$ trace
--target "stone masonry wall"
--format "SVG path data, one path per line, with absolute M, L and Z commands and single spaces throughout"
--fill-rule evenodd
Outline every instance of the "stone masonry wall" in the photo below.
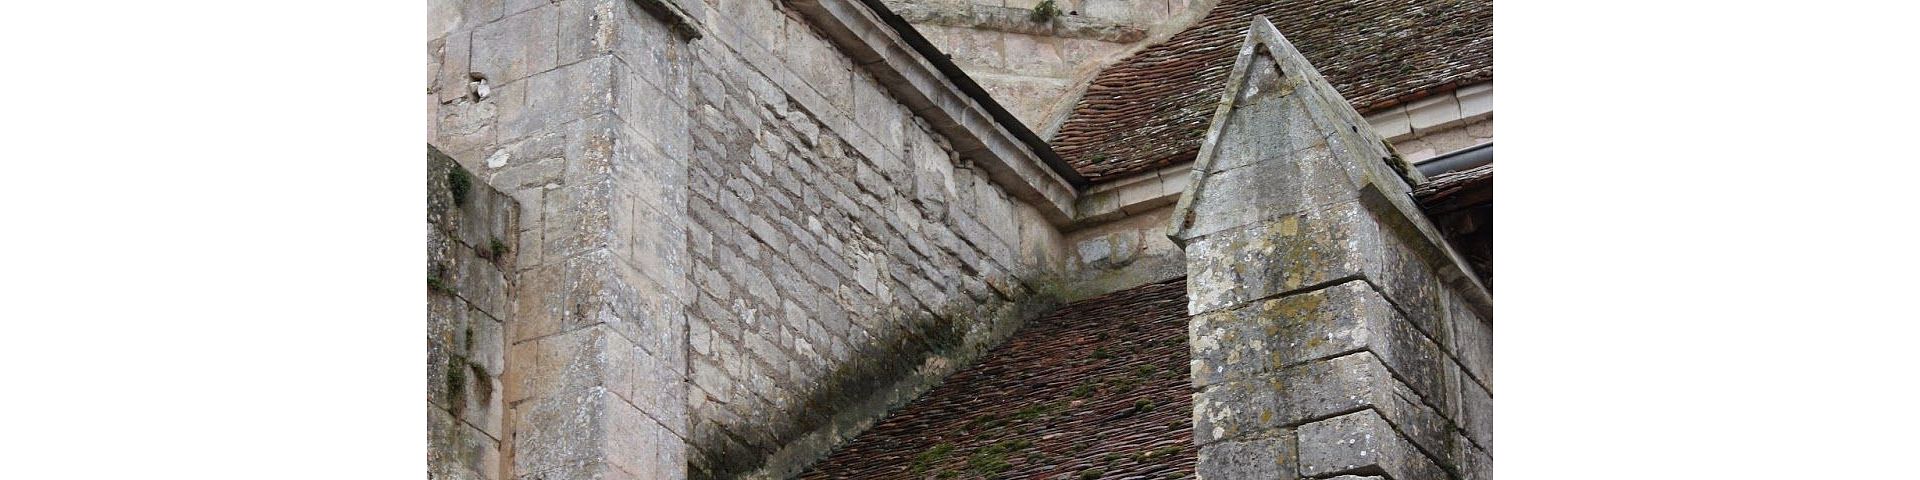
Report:
M 1173 238 L 1184 245 L 1188 259 L 1195 435 L 1200 448 L 1199 478 L 1324 478 L 1342 475 L 1373 475 L 1401 479 L 1491 479 L 1491 299 L 1408 197 L 1408 182 L 1422 179 L 1400 160 L 1270 24 L 1257 17 L 1196 167 L 1194 181 L 1175 212 Z
M 514 244 L 519 211 L 511 199 L 484 185 L 442 153 L 429 147 L 427 166 L 427 306 L 428 477 L 434 479 L 503 479 L 501 459 L 503 424 L 504 321 L 507 317 Z
M 429 140 L 474 173 L 475 180 L 505 192 L 522 207 L 511 277 L 515 286 L 505 327 L 503 478 L 682 478 L 686 465 L 685 306 L 689 303 L 684 240 L 687 137 L 686 34 L 676 34 L 668 19 L 625 0 L 448 0 L 429 3 Z
M 691 99 L 694 110 L 688 234 L 696 301 L 689 315 L 693 475 L 698 478 L 787 477 L 972 358 L 1050 304 L 1035 297 L 1058 236 L 1039 215 L 1005 192 L 896 101 L 872 77 L 849 64 L 823 37 L 767 2 L 717 3 L 716 11 L 742 11 L 750 28 L 715 35 L 720 42 L 695 42 Z M 780 62 L 758 57 L 758 50 L 785 52 Z
M 891 96 L 888 90 L 786 7 L 767 0 L 463 0 L 431 3 L 428 69 L 429 142 L 472 171 L 475 181 L 505 191 L 525 213 L 514 228 L 511 301 L 505 319 L 500 461 L 502 478 L 687 478 L 785 477 L 925 388 L 1057 301 L 1061 237 L 1036 209 L 1014 198 Z

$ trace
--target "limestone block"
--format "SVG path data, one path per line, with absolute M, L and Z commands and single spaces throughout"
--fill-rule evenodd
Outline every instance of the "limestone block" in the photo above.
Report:
M 515 479 L 538 475 L 543 478 L 596 478 L 606 451 L 608 402 L 620 402 L 602 387 L 596 385 L 562 395 L 547 396 L 519 404 L 513 409 L 512 470 Z
M 455 252 L 448 278 L 442 280 L 447 281 L 458 295 L 470 302 L 480 310 L 496 316 L 504 315 L 508 310 L 508 291 L 507 278 L 503 271 L 492 262 L 477 255 L 472 248 L 462 245 L 456 245 L 451 249 Z M 487 240 L 481 240 L 481 248 L 490 248 Z M 511 239 L 510 234 L 503 237 Z
M 1480 318 L 1467 307 L 1464 300 L 1449 291 L 1448 296 L 1449 322 L 1455 332 L 1454 343 L 1451 350 L 1472 378 L 1483 384 L 1483 388 L 1491 388 L 1492 384 L 1493 326 Z
M 1410 326 L 1397 311 L 1364 281 L 1350 281 L 1338 285 L 1261 302 L 1237 310 L 1197 315 L 1190 324 L 1192 374 L 1196 387 L 1253 378 L 1307 361 L 1365 348 L 1380 358 L 1397 376 L 1412 382 L 1411 387 L 1446 418 L 1455 418 L 1458 405 L 1457 369 L 1435 343 Z
M 601 56 L 527 77 L 524 109 L 514 109 L 503 116 L 509 117 L 503 124 L 502 138 L 507 139 L 559 127 L 575 120 L 585 118 L 613 109 L 613 81 L 614 61 L 612 57 Z
M 1429 258 L 1443 258 L 1444 254 L 1437 251 L 1419 252 L 1405 241 L 1421 234 L 1403 220 L 1373 216 L 1380 229 L 1379 242 L 1366 252 L 1369 277 L 1418 329 L 1440 344 L 1443 349 L 1451 350 L 1453 339 L 1453 327 L 1446 320 L 1448 308 L 1442 292 L 1445 288 L 1440 281 Z
M 430 292 L 428 296 L 427 339 L 427 402 L 445 409 L 452 409 L 448 372 L 455 361 L 454 356 L 458 354 L 457 347 L 465 343 L 462 338 L 466 317 L 472 310 L 455 297 L 437 292 Z
M 512 404 L 534 399 L 577 397 L 592 389 L 601 389 L 606 375 L 609 354 L 607 337 L 610 331 L 604 326 L 591 326 L 514 344 L 509 349 L 509 364 L 514 366 L 508 373 L 508 392 L 506 401 Z
M 644 479 L 685 479 L 686 460 L 686 442 L 669 428 L 660 424 L 656 419 L 677 423 L 684 423 L 686 414 L 684 410 L 684 392 L 675 392 L 679 394 L 670 404 L 678 404 L 681 409 L 675 412 L 649 411 L 612 399 L 606 402 L 605 427 L 606 431 L 605 462 L 615 468 Z
M 899 103 L 886 93 L 882 86 L 865 72 L 858 72 L 850 76 L 854 107 L 851 113 L 859 120 L 854 123 L 864 128 L 866 132 L 879 142 L 880 151 L 868 153 L 877 161 L 881 158 L 887 158 L 891 152 L 899 152 L 903 141 L 904 129 L 907 124 L 905 113 Z
M 1350 185 L 1343 168 L 1336 165 L 1329 149 L 1319 145 L 1296 154 L 1303 160 L 1284 164 L 1232 169 L 1209 175 L 1191 204 L 1193 214 L 1185 231 L 1188 238 L 1208 235 L 1231 228 L 1293 216 L 1312 215 L 1311 209 L 1347 201 L 1358 197 L 1359 192 Z M 1360 216 L 1351 219 L 1325 217 L 1324 221 L 1356 221 Z M 1249 202 L 1248 198 L 1263 198 L 1271 201 Z
M 1362 274 L 1366 265 L 1365 248 L 1378 244 L 1375 233 L 1355 226 L 1365 214 L 1356 203 L 1344 203 L 1332 207 L 1224 231 L 1190 242 L 1186 246 L 1190 290 L 1189 311 L 1196 315 L 1239 305 L 1246 301 Z
M 1462 413 L 1459 422 L 1469 438 L 1485 451 L 1491 452 L 1493 448 L 1493 401 L 1491 393 L 1470 380 L 1461 382 L 1462 399 L 1461 397 Z
M 543 253 L 550 262 L 612 247 L 613 188 L 610 179 L 601 179 L 572 183 L 546 192 L 544 210 Z
M 458 100 L 439 106 L 438 124 L 435 128 L 434 144 L 457 158 L 466 158 L 465 154 L 493 143 L 500 114 L 500 103 L 496 97 L 477 101 Z
M 1454 93 L 1460 106 L 1462 116 L 1469 118 L 1492 113 L 1493 108 L 1493 89 L 1492 82 L 1460 87 Z
M 1283 431 L 1278 437 L 1236 441 L 1222 442 L 1204 447 L 1200 450 L 1195 472 L 1200 480 L 1255 480 L 1262 479 L 1293 480 L 1297 478 L 1295 438 L 1290 429 Z
M 1320 417 L 1373 405 L 1377 385 L 1387 378 L 1383 368 L 1377 368 L 1362 361 L 1313 362 L 1269 375 L 1208 386 L 1195 396 L 1194 438 L 1198 445 L 1205 446 L 1222 441 L 1262 437 L 1306 419 Z
M 437 99 L 442 102 L 448 102 L 469 95 L 468 84 L 470 80 L 471 31 L 459 31 L 444 37 L 438 61 L 435 84 Z
M 1467 446 L 1468 453 L 1465 457 L 1465 463 L 1460 469 L 1462 473 L 1462 478 L 1466 480 L 1491 480 L 1493 476 L 1493 460 L 1490 453 L 1475 447 Z
M 1079 3 L 1080 15 L 1089 17 L 1125 23 L 1135 21 L 1136 14 L 1134 2 L 1127 0 L 1085 0 Z
M 1000 51 L 1005 53 L 1005 64 L 993 65 L 1007 71 L 1029 76 L 1056 78 L 1066 77 L 1071 74 L 1074 66 L 1063 61 L 1052 37 L 1007 32 L 1003 32 L 998 36 L 1001 42 Z
M 999 70 L 1008 63 L 1003 50 L 1005 43 L 1004 38 L 1008 33 L 989 30 L 981 30 L 935 27 L 934 30 L 941 30 L 948 42 L 946 52 L 955 63 L 970 70 L 982 68 Z
M 1452 452 L 1457 449 L 1450 424 L 1433 408 L 1424 404 L 1419 396 L 1395 379 L 1385 365 L 1369 352 L 1361 352 L 1297 366 L 1272 374 L 1209 386 L 1195 397 L 1195 439 L 1198 444 L 1207 445 L 1213 442 L 1263 436 L 1310 419 L 1327 417 L 1364 408 L 1373 408 L 1408 437 L 1415 444 L 1434 452 Z
M 1371 409 L 1303 425 L 1298 428 L 1300 474 L 1304 476 L 1321 476 L 1352 471 L 1380 471 L 1396 479 L 1443 479 L 1448 477 L 1445 472 L 1393 430 L 1378 413 Z
M 483 161 L 488 185 L 513 191 L 542 187 L 547 184 L 560 181 L 565 173 L 569 137 L 561 132 L 551 132 L 523 137 L 519 140 L 501 145 L 486 156 Z
M 499 19 L 503 13 L 503 0 L 430 0 L 428 4 L 428 14 L 427 31 L 429 38 L 439 37 L 463 30 L 468 30 L 480 25 Z
M 981 184 L 976 197 L 978 199 L 977 218 L 1006 245 L 1018 245 L 1020 228 L 1014 218 L 1013 204 L 1018 200 L 1011 199 L 996 186 L 990 183 Z M 997 257 L 1002 261 L 1012 261 L 1010 257 Z
M 453 417 L 439 408 L 428 406 L 428 448 L 428 474 L 431 479 L 462 479 L 489 480 L 499 478 L 500 452 L 499 443 L 494 439 Z
M 1412 128 L 1417 132 L 1423 132 L 1448 126 L 1462 118 L 1460 106 L 1456 98 L 1450 94 L 1431 96 L 1411 103 L 1406 106 Z
M 667 359 L 651 353 L 630 341 L 622 335 L 609 335 L 607 339 L 608 347 L 605 385 L 611 391 L 633 407 L 647 414 L 678 435 L 688 434 L 684 420 L 686 413 L 686 385 L 682 380 L 685 363 L 672 363 Z
M 625 16 L 628 2 L 617 0 L 565 0 L 557 2 L 559 27 L 556 33 L 556 65 L 566 65 L 591 57 L 609 53 L 613 53 L 624 23 L 631 23 L 639 19 Z M 531 0 L 541 3 L 547 3 L 539 0 Z
M 1411 121 L 1406 112 L 1405 106 L 1403 105 L 1369 115 L 1365 118 L 1378 135 L 1383 138 L 1392 139 L 1412 133 Z
M 472 69 L 483 75 L 494 84 L 506 84 L 533 74 L 549 70 L 556 66 L 557 50 L 558 7 L 549 5 L 504 17 L 497 21 L 478 26 L 473 32 Z
M 824 39 L 818 36 L 811 29 L 797 28 L 786 31 L 786 50 L 784 54 L 789 55 L 787 62 L 800 84 L 810 86 L 825 102 L 829 102 L 843 112 L 851 110 L 851 87 L 852 65 L 848 59 Z M 824 111 L 814 111 L 814 115 L 830 115 Z M 798 88 L 788 87 L 790 93 Z

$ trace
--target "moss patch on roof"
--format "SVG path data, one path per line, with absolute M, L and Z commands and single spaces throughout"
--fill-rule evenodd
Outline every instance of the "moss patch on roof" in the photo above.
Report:
M 1192 478 L 1197 451 L 1192 447 L 1185 282 L 1181 279 L 1133 288 L 1072 304 L 1034 321 L 979 363 L 957 373 L 924 396 L 898 410 L 800 476 L 804 479 L 1048 478 Z

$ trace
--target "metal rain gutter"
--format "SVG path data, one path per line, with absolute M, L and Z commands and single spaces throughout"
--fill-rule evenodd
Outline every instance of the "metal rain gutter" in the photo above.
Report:
M 1448 153 L 1416 164 L 1417 168 L 1423 176 L 1430 178 L 1441 174 L 1474 168 L 1491 163 L 1493 158 L 1493 144 L 1491 142 Z

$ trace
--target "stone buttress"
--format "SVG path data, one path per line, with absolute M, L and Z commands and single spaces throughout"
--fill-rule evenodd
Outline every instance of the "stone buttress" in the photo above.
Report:
M 1185 250 L 1187 260 L 1195 440 L 1200 449 L 1197 473 L 1203 479 L 1326 478 L 1344 475 L 1381 476 L 1399 479 L 1491 478 L 1491 296 L 1415 206 L 1408 186 L 1425 180 L 1393 152 L 1335 90 L 1264 17 L 1255 17 L 1184 193 L 1174 211 L 1170 238 Z

